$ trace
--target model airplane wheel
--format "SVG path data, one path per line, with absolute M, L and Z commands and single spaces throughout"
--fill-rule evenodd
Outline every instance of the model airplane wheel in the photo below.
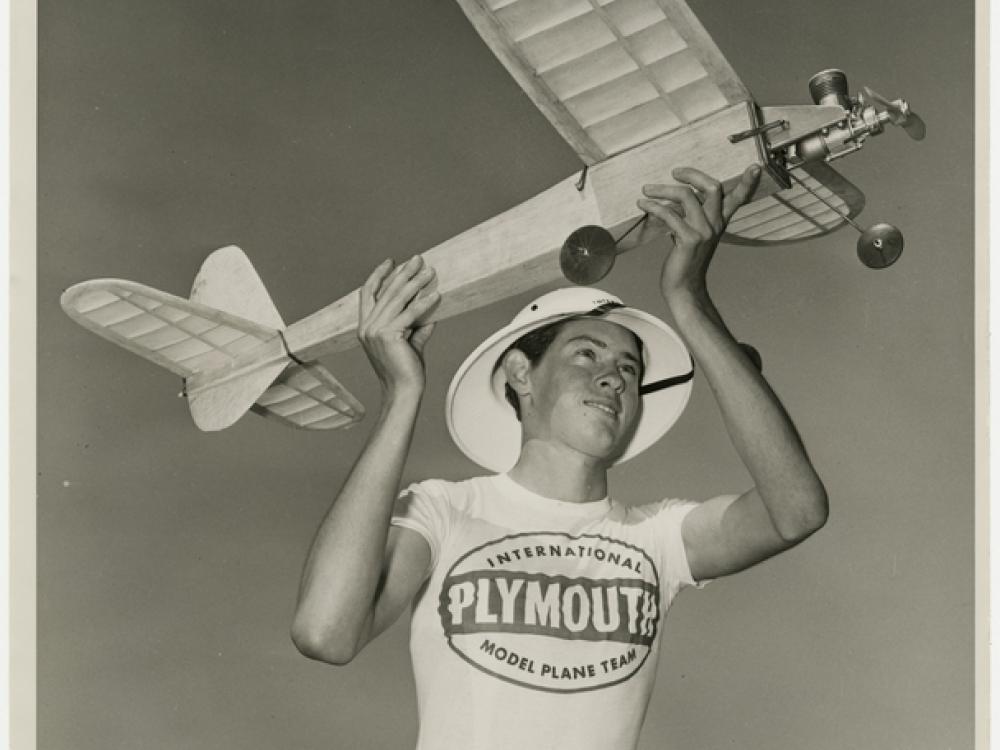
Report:
M 575 230 L 563 244 L 560 254 L 560 265 L 563 275 L 574 284 L 583 285 L 593 284 L 604 278 L 613 267 L 616 255 L 616 241 L 607 229 L 594 225 L 588 225 Z
M 865 230 L 858 239 L 857 252 L 859 259 L 868 267 L 874 269 L 886 268 L 896 262 L 903 251 L 904 241 L 901 232 L 895 227 L 886 223 L 878 223 Z

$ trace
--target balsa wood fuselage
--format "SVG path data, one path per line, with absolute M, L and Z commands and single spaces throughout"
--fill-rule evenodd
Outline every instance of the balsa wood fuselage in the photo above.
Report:
M 643 183 L 672 181 L 671 170 L 684 165 L 700 169 L 725 184 L 732 184 L 751 163 L 763 164 L 766 158 L 756 139 L 751 138 L 732 144 L 727 137 L 753 126 L 749 103 L 739 103 L 590 167 L 581 189 L 579 174 L 570 176 L 536 196 L 422 253 L 424 261 L 436 269 L 441 301 L 426 317 L 427 322 L 445 319 L 560 279 L 559 252 L 567 236 L 582 225 L 601 225 L 618 237 L 642 214 L 636 205 Z M 290 351 L 298 359 L 311 360 L 356 346 L 359 296 L 356 291 L 293 324 L 271 340 L 221 368 L 197 374 L 187 384 L 188 398 L 194 401 L 213 388 L 288 359 Z M 837 117 L 830 107 L 763 108 L 764 118 L 771 119 L 794 116 L 797 128 L 804 130 Z M 765 174 L 755 198 L 762 198 L 781 188 Z

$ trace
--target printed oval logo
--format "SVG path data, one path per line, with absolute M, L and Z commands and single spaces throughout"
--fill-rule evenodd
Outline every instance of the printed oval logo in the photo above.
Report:
M 660 616 L 659 579 L 653 560 L 639 548 L 599 535 L 572 536 L 547 532 L 506 536 L 473 550 L 456 561 L 443 580 L 438 610 L 449 645 L 465 660 L 488 674 L 526 687 L 555 692 L 575 692 L 602 688 L 627 680 L 645 663 L 656 637 Z

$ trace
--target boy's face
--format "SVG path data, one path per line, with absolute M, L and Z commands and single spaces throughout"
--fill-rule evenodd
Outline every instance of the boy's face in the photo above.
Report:
M 585 318 L 566 322 L 541 358 L 530 370 L 530 398 L 522 420 L 525 437 L 557 442 L 593 458 L 613 460 L 623 452 L 632 435 L 640 410 L 639 387 L 642 369 L 641 356 L 634 334 L 615 323 L 597 318 Z

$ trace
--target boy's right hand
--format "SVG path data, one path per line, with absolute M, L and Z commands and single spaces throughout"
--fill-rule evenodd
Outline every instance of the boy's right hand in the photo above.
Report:
M 416 321 L 439 302 L 440 294 L 435 290 L 436 276 L 433 268 L 426 265 L 419 254 L 396 267 L 390 258 L 375 269 L 360 290 L 359 320 L 357 335 L 386 393 L 398 394 L 409 391 L 422 394 L 425 383 L 425 369 L 423 359 L 423 349 L 433 330 L 434 324 L 415 325 Z

